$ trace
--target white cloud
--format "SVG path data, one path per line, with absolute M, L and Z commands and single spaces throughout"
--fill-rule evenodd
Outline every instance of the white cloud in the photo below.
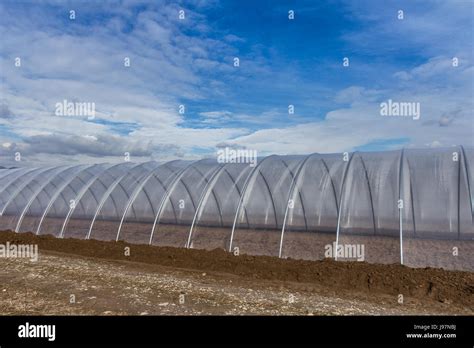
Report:
M 232 143 L 257 149 L 262 153 L 296 154 L 318 152 L 336 152 L 349 151 L 363 145 L 382 140 L 407 139 L 406 147 L 423 147 L 460 145 L 474 146 L 474 124 L 473 119 L 474 101 L 472 97 L 472 67 L 466 66 L 457 70 L 439 69 L 436 75 L 426 74 L 424 81 L 414 81 L 406 86 L 395 85 L 390 89 L 379 90 L 373 89 L 368 90 L 360 86 L 352 86 L 341 91 L 334 99 L 351 105 L 346 108 L 336 109 L 328 112 L 324 120 L 317 122 L 312 122 L 284 128 L 262 130 L 233 139 Z M 380 116 L 380 102 L 390 98 L 394 101 L 407 102 L 419 102 L 421 106 L 421 120 L 409 118 L 388 118 Z M 440 88 L 428 81 L 432 89 L 426 89 L 426 83 L 430 78 L 442 81 L 448 87 Z M 434 63 L 431 61 L 414 69 L 408 73 L 423 72 L 427 64 Z M 400 146 L 398 143 L 390 146 Z
M 373 85 L 355 85 L 336 91 L 333 87 L 298 78 L 297 68 L 289 67 L 275 76 L 271 60 L 264 59 L 265 46 L 254 45 L 237 75 L 231 63 L 238 50 L 233 46 L 248 42 L 245 38 L 229 33 L 220 41 L 206 34 L 213 30 L 201 14 L 186 9 L 186 22 L 179 21 L 177 14 L 180 6 L 171 4 L 139 13 L 135 26 L 129 27 L 123 18 L 135 16 L 126 3 L 106 9 L 114 17 L 104 22 L 94 22 L 86 27 L 74 22 L 62 29 L 51 22 L 49 13 L 38 13 L 34 19 L 13 14 L 7 6 L 0 7 L 1 65 L 0 129 L 2 148 L 0 159 L 11 159 L 14 151 L 21 151 L 30 161 L 43 162 L 77 161 L 81 162 L 116 161 L 125 151 L 133 153 L 136 159 L 195 158 L 194 148 L 211 149 L 222 143 L 256 149 L 262 154 L 329 152 L 347 151 L 381 139 L 408 139 L 407 146 L 448 146 L 457 143 L 473 146 L 473 90 L 474 70 L 469 33 L 461 32 L 469 18 L 464 4 L 452 8 L 439 2 L 421 17 L 419 10 L 406 10 L 407 20 L 401 23 L 388 20 L 391 15 L 381 10 L 378 4 L 366 14 L 356 3 L 352 5 L 353 15 L 375 25 L 370 29 L 344 35 L 360 51 L 370 49 L 376 34 L 387 39 L 376 48 L 382 50 L 401 46 L 395 41 L 402 37 L 405 46 L 411 49 L 418 46 L 430 57 L 417 66 L 397 71 L 386 81 L 373 75 Z M 253 113 L 251 102 L 242 110 L 235 101 L 236 111 L 228 106 L 211 108 L 214 98 L 226 101 L 235 86 L 244 86 L 248 78 L 255 82 L 254 87 L 273 87 Z M 420 121 L 382 118 L 379 113 L 379 102 L 389 99 L 420 102 L 422 115 Z M 299 119 L 300 106 L 296 104 L 296 115 L 289 117 L 286 109 L 288 93 L 296 91 L 311 105 L 334 105 L 322 120 Z M 93 123 L 82 117 L 54 117 L 54 104 L 65 99 L 96 103 L 97 118 Z M 199 113 L 196 121 L 202 128 L 196 129 L 187 125 L 187 115 L 178 114 L 178 106 L 184 100 L 209 102 L 209 111 Z M 116 122 L 131 124 L 128 134 L 113 131 Z M 14 57 L 22 57 L 21 69 L 14 66 Z M 459 67 L 452 67 L 452 56 L 459 56 Z M 124 57 L 130 57 L 131 67 L 123 67 Z M 269 103 L 276 100 L 283 105 L 279 110 Z M 185 34 L 191 29 L 200 33 L 193 36 Z M 231 85 L 219 77 L 229 77 Z M 382 19 L 372 11 L 384 14 Z M 210 5 L 203 3 L 197 4 L 204 8 Z M 456 14 L 452 19 L 444 13 Z M 87 15 L 85 7 L 79 14 Z

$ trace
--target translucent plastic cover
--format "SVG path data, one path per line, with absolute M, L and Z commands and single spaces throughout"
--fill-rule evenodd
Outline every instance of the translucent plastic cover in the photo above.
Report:
M 364 261 L 378 263 L 401 263 L 415 267 L 439 267 L 474 271 L 473 181 L 474 149 L 459 147 L 421 150 L 409 149 L 396 151 L 294 156 L 272 156 L 261 158 L 255 163 L 219 163 L 215 160 L 157 162 L 83 165 L 31 168 L 0 169 L 0 223 L 2 229 L 85 239 L 116 240 L 154 245 L 209 249 L 220 248 L 236 253 L 258 254 L 314 260 L 330 257 L 340 261 Z

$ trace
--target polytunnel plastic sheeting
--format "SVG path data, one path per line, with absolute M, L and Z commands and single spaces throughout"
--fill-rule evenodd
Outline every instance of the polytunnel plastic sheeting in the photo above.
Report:
M 0 192 L 1 192 L 18 177 L 28 172 L 30 172 L 38 168 L 15 168 L 13 169 L 3 169 L 0 175 Z
M 357 153 L 353 153 L 347 165 L 347 167 L 342 188 L 341 198 L 339 210 L 339 228 L 346 233 L 353 233 L 369 235 L 375 235 L 373 195 L 374 195 L 373 188 L 371 188 L 364 159 Z
M 37 221 L 33 230 L 37 234 L 52 234 L 59 238 L 63 224 L 70 211 L 75 205 L 81 190 L 85 188 L 87 184 L 96 178 L 107 169 L 111 165 L 97 164 L 99 165 L 88 166 L 86 167 L 69 180 L 63 182 L 62 184 L 52 196 L 43 212 L 38 216 Z
M 88 238 L 102 240 L 116 240 L 119 226 L 129 200 L 135 188 L 141 184 L 149 175 L 154 170 L 160 165 L 155 162 L 145 162 L 129 170 L 125 175 L 110 186 L 108 192 L 104 194 L 90 225 Z
M 14 186 L 18 178 L 25 175 L 26 173 L 35 171 L 40 169 L 31 169 L 23 168 L 21 169 L 15 169 L 13 170 L 3 169 L 8 172 L 0 178 L 0 216 L 1 216 L 5 206 L 11 198 L 11 197 L 15 190 L 17 186 Z
M 237 217 L 231 234 L 230 249 L 238 248 L 239 253 L 243 253 L 259 255 L 261 254 L 278 256 L 281 237 L 281 232 L 291 187 L 300 164 L 304 161 L 305 156 L 271 156 L 261 160 L 249 177 L 236 215 Z
M 345 164 L 343 156 L 339 155 L 327 155 L 313 154 L 305 159 L 296 177 L 289 196 L 289 203 L 285 213 L 286 217 L 282 232 L 279 255 L 284 258 L 293 258 L 318 260 L 324 258 L 325 246 L 336 241 L 336 233 L 340 180 L 338 179 Z
M 168 193 L 171 186 L 176 177 L 191 163 L 187 161 L 172 161 L 159 166 L 149 174 L 147 178 L 137 185 L 130 197 L 117 232 L 118 239 L 145 244 L 149 243 L 154 222 L 161 204 Z
M 414 150 L 407 150 L 405 153 L 410 174 L 410 178 L 412 198 L 412 208 L 414 212 L 414 234 L 420 236 L 431 236 L 441 238 L 450 238 L 458 235 L 458 197 L 459 165 L 462 161 L 453 161 L 453 152 L 459 153 L 455 150 L 450 150 L 431 150 L 428 156 L 426 151 L 421 152 Z M 433 185 L 434 181 L 437 185 Z
M 348 162 L 346 175 L 344 179 L 339 210 L 339 225 L 336 245 L 331 248 L 332 256 L 340 260 L 363 261 L 374 263 L 395 263 L 400 262 L 400 242 L 398 202 L 400 193 L 399 188 L 402 151 L 393 151 L 380 153 L 354 153 Z
M 256 166 L 235 163 L 221 164 L 212 159 L 194 162 L 176 161 L 160 164 L 153 162 L 139 164 L 91 165 L 12 169 L 0 170 L 0 222 L 3 229 L 15 229 L 65 237 L 109 239 L 122 239 L 130 242 L 212 249 L 218 247 L 233 251 L 237 246 L 240 253 L 273 255 L 293 258 L 316 259 L 335 256 L 334 242 L 342 253 L 338 260 L 355 259 L 381 263 L 402 262 L 408 266 L 474 270 L 473 184 L 474 152 L 472 148 L 453 147 L 445 149 L 417 150 L 408 149 L 401 151 L 323 155 L 315 154 L 303 156 L 271 156 L 259 160 Z
M 0 218 L 0 223 L 5 229 L 16 230 L 21 223 L 25 213 L 32 201 L 45 185 L 60 172 L 70 169 L 72 166 L 59 166 L 61 167 L 56 167 L 39 170 L 34 174 L 30 176 L 25 180 L 21 180 L 22 177 L 19 178 L 20 183 L 16 188 L 3 208 L 1 217 Z
M 176 176 L 171 185 L 168 193 L 165 197 L 155 219 L 156 220 L 152 228 L 152 234 L 150 240 L 152 244 L 163 246 L 168 246 L 183 247 L 188 245 L 189 233 L 199 202 L 205 191 L 208 187 L 213 175 L 224 165 L 215 162 L 217 160 L 206 159 L 192 163 Z M 220 214 L 214 217 L 217 221 L 222 218 Z
M 471 150 L 466 151 L 459 146 L 447 149 L 417 150 L 405 150 L 404 170 L 409 170 L 409 180 L 403 180 L 401 185 L 410 187 L 403 190 L 404 212 L 402 222 L 402 255 L 404 264 L 413 267 L 437 267 L 462 270 L 474 270 L 474 254 L 473 243 L 474 237 L 472 221 L 472 197 L 470 193 L 472 187 L 469 173 L 474 159 Z
M 2 187 L 0 190 L 0 216 L 3 215 L 6 208 L 10 203 L 22 190 L 32 179 L 49 168 L 44 168 L 26 169 L 26 168 L 20 171 L 15 171 L 8 175 L 4 177 L 0 183 Z
M 23 173 L 27 171 L 31 171 L 33 169 L 27 168 L 15 168 L 13 169 L 1 169 L 0 172 L 0 191 L 4 186 L 6 181 L 7 183 L 8 181 L 9 180 L 4 181 L 4 178 L 9 176 L 18 175 L 18 173 Z
M 31 198 L 28 204 L 23 211 L 21 216 L 15 229 L 18 232 L 36 231 L 44 212 L 46 212 L 51 201 L 58 191 L 62 190 L 63 186 L 66 185 L 76 178 L 79 174 L 91 166 L 82 165 L 78 165 L 58 173 L 48 181 L 43 184 Z
M 473 179 L 474 173 L 474 148 L 466 148 L 462 147 L 461 150 L 463 154 L 464 167 L 464 171 L 462 171 L 462 177 L 465 178 L 465 184 L 460 186 L 461 188 L 466 186 L 467 190 L 467 196 L 468 204 L 464 205 L 461 205 L 462 209 L 467 211 L 466 213 L 462 212 L 462 216 L 466 216 L 466 220 L 461 221 L 461 234 L 462 239 L 471 239 L 474 234 L 474 222 L 473 224 L 474 216 L 474 183 Z
M 23 181 L 24 183 L 28 173 L 31 178 L 35 172 L 39 172 L 45 169 L 30 169 L 25 168 L 17 170 L 12 170 L 6 175 L 0 179 L 0 222 L 2 216 L 5 209 L 16 194 L 16 193 L 21 191 Z M 22 179 L 18 178 L 24 178 Z
M 74 198 L 74 205 L 71 206 L 65 218 L 59 234 L 62 237 L 87 238 L 89 235 L 90 228 L 95 215 L 100 208 L 102 202 L 107 198 L 110 191 L 133 167 L 137 167 L 139 165 L 134 165 L 128 162 L 112 166 L 108 168 L 97 176 L 88 181 L 80 190 L 76 198 Z
M 1 177 L 12 174 L 13 172 L 18 171 L 25 170 L 25 168 L 23 167 L 18 167 L 14 168 L 7 168 L 1 169 Z
M 193 224 L 190 229 L 189 246 L 193 248 L 207 249 L 211 250 L 217 248 L 225 249 L 229 247 L 230 238 L 233 224 L 245 183 L 253 167 L 243 163 L 229 163 L 220 168 L 210 183 L 198 205 Z M 217 216 L 221 217 L 218 219 L 214 218 Z
M 3 195 L 3 192 L 9 188 L 11 184 L 15 183 L 17 179 L 18 179 L 27 174 L 40 170 L 45 170 L 45 168 L 17 168 L 19 169 L 5 170 L 9 173 L 6 173 L 0 180 L 0 195 Z

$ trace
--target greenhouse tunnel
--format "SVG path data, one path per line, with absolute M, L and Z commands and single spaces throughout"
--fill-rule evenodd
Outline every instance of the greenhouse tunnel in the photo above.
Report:
M 203 249 L 221 248 L 242 254 L 267 255 L 285 258 L 319 260 L 327 257 L 348 261 L 364 261 L 372 263 L 400 263 L 412 267 L 440 267 L 448 269 L 474 271 L 473 181 L 474 149 L 461 146 L 447 148 L 427 149 L 408 149 L 380 152 L 356 152 L 340 154 L 274 155 L 258 159 L 256 166 L 245 163 L 219 163 L 215 158 L 192 161 L 177 160 L 164 163 L 157 162 L 58 166 L 35 168 L 26 167 L 0 169 L 0 229 L 66 238 L 109 240 L 122 240 L 132 243 Z

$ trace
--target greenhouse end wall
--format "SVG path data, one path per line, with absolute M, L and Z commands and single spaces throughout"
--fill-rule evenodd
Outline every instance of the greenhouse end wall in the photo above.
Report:
M 205 159 L 193 162 L 184 161 L 108 164 L 0 169 L 0 229 L 53 235 L 60 238 L 115 240 L 154 245 L 208 249 L 221 248 L 238 253 L 316 260 L 331 257 L 337 260 L 355 260 L 376 263 L 400 263 L 414 267 L 439 267 L 450 269 L 474 271 L 474 239 L 472 177 L 474 161 L 474 149 L 457 146 L 452 148 L 377 152 L 358 152 L 339 154 L 316 154 L 297 156 L 271 156 L 259 159 L 255 165 L 240 163 L 219 163 L 214 159 Z

